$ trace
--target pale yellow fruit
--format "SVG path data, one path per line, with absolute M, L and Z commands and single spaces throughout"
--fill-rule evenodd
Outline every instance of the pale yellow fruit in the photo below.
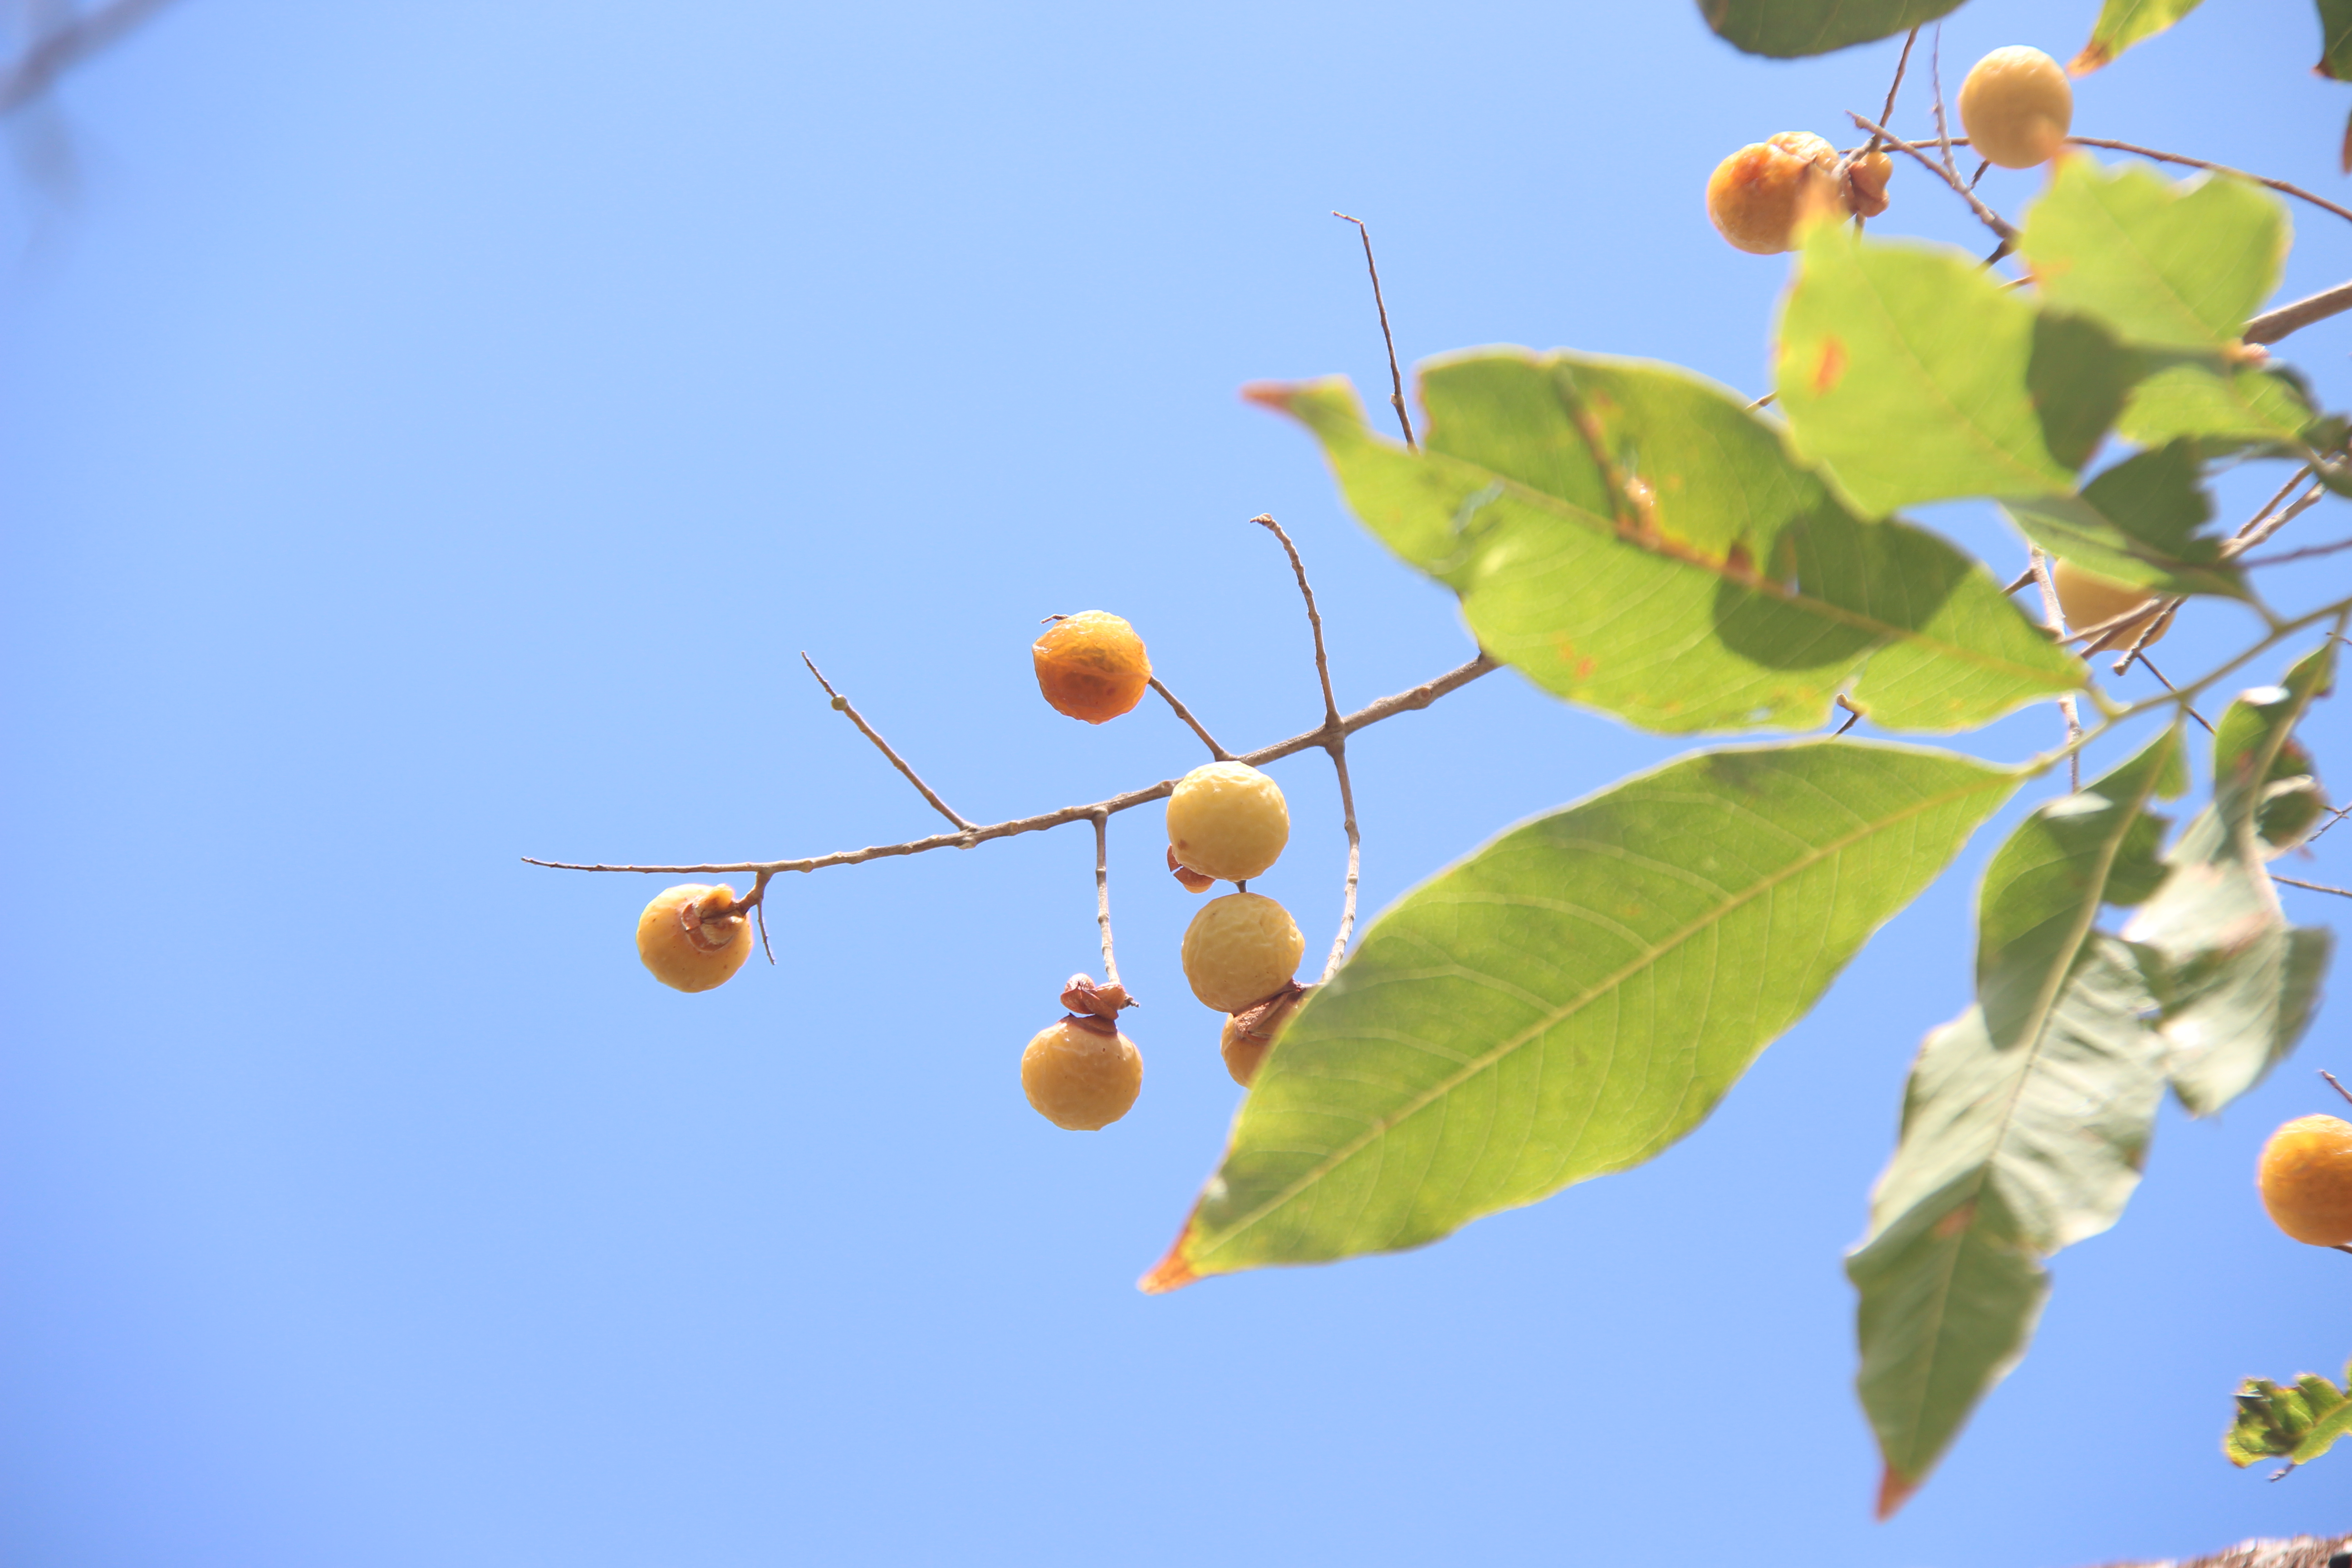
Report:
M 2051 580 L 2069 628 L 2078 631 L 2103 625 L 2127 612 L 2145 607 L 2147 613 L 2135 617 L 2097 639 L 2098 646 L 2129 647 L 2159 611 L 2159 596 L 2142 586 L 2124 584 L 2084 570 L 2063 559 L 2052 563 Z M 2168 623 L 2155 634 L 2145 646 L 2152 646 L 2169 632 Z
M 1290 982 L 1304 953 L 1304 941 L 1294 921 L 1277 901 L 1255 893 L 1238 892 L 1209 900 L 1192 919 L 1182 940 L 1180 958 L 1189 984 L 1201 1003 L 1221 1012 L 1237 1013 L 1276 994 Z
M 1271 1005 L 1229 1018 L 1221 1032 L 1220 1049 L 1230 1076 L 1244 1088 L 1250 1087 L 1268 1050 L 1284 1031 L 1299 1005 L 1315 988 L 1307 985 Z
M 1958 113 L 1976 155 L 2003 168 L 2028 169 L 2051 160 L 2062 148 L 2071 125 L 2074 95 L 2063 69 L 2044 51 L 2026 46 L 2011 46 L 1990 52 L 1971 69 L 1958 94 Z
M 732 912 L 736 900 L 731 886 L 688 884 L 667 889 L 651 900 L 641 914 L 636 935 L 639 954 L 646 968 L 665 984 L 689 994 L 712 989 L 732 977 L 747 959 L 753 944 L 750 921 L 743 912 Z
M 2267 1211 L 2282 1231 L 2297 1241 L 2321 1246 L 2352 1245 L 2352 1124 L 2333 1116 L 2311 1115 L 2291 1121 L 2279 1127 L 2262 1150 L 2258 1166 L 2258 1188 Z
M 1239 882 L 1261 875 L 1274 865 L 1286 844 L 1289 824 L 1285 798 L 1274 780 L 1256 769 L 1237 762 L 1218 762 L 1196 768 L 1178 783 L 1167 808 L 1166 822 L 1171 846 L 1180 864 L 1209 878 Z
M 1098 1032 L 1074 1019 L 1064 1018 L 1036 1034 L 1024 1050 L 1021 1071 L 1024 1091 L 1034 1109 L 1062 1130 L 1097 1131 L 1123 1117 L 1138 1099 L 1144 1068 L 1136 1045 L 1122 1034 Z

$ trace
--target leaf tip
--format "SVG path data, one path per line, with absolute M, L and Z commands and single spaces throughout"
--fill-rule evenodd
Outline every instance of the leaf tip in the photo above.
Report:
M 1170 1293 L 1197 1280 L 1199 1277 L 1182 1255 L 1182 1241 L 1181 1237 L 1162 1259 L 1145 1273 L 1138 1281 L 1138 1289 L 1143 1293 L 1153 1295 Z
M 2105 44 L 2095 39 L 2086 45 L 2068 65 L 2067 71 L 2071 77 L 2079 78 L 2089 75 L 2109 62 L 2114 55 Z
M 1293 399 L 1303 388 L 1298 383 L 1263 381 L 1245 384 L 1240 391 L 1244 401 L 1278 412 L 1290 413 Z
M 1884 1468 L 1874 1510 L 1874 1520 L 1880 1523 L 1889 1520 L 1917 1490 L 1919 1482 L 1904 1477 L 1890 1465 Z

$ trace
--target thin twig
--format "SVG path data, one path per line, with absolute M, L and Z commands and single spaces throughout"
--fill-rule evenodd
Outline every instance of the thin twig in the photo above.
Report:
M 1357 226 L 1361 239 L 1375 296 L 1376 305 L 1386 347 L 1392 383 L 1391 405 L 1400 421 L 1408 449 L 1418 451 L 1402 390 L 1401 374 L 1368 227 L 1362 220 L 1335 210 L 1331 215 Z
M 1096 874 L 1101 948 L 1107 984 L 1116 986 L 1122 984 L 1115 960 L 1108 880 L 1108 810 L 1097 810 L 1093 816 L 1097 852 Z
M 2317 840 L 2352 812 L 2352 803 L 2334 811 L 2327 822 L 2305 837 L 2303 842 L 2305 847 Z
M 1906 36 L 1879 119 L 1882 123 L 1891 122 L 1900 87 L 1903 81 L 1909 56 L 1915 45 L 1919 27 L 1916 24 Z M 1874 134 L 1864 152 L 1865 156 L 1878 150 L 1882 139 Z
M 1934 98 L 1934 111 L 1944 174 L 1955 189 L 1966 191 L 1959 184 L 1952 154 L 1952 145 L 1940 84 L 1940 22 L 1937 22 L 1931 42 L 1931 82 Z
M 2069 143 L 2126 153 L 2162 162 L 2199 168 L 2231 175 L 2298 198 L 2351 222 L 2352 211 L 2294 184 L 2215 163 L 2109 139 L 2069 136 Z
M 34 41 L 0 77 L 0 115 L 5 115 L 43 94 L 63 71 L 120 37 L 169 4 L 171 0 L 118 0 L 114 3 L 73 17 Z
M 829 697 L 833 707 L 845 714 L 860 731 L 869 739 L 934 808 L 961 828 L 971 830 L 976 826 L 950 808 L 862 717 L 845 697 L 835 691 L 806 653 L 802 651 L 803 661 Z
M 1189 710 L 1158 677 L 1150 678 L 1149 686 L 1162 698 L 1179 717 L 1208 748 L 1215 761 L 1233 761 L 1233 755 L 1222 746 Z
M 2164 601 L 2156 613 L 2138 624 L 2131 641 L 2110 668 L 2113 674 L 2124 674 L 2135 659 L 2145 660 L 2145 649 L 2164 634 L 2187 601 L 2185 596 L 2175 596 Z M 2086 646 L 2084 655 L 2118 646 L 2106 635 Z
M 2038 547 L 2032 547 L 2030 558 L 2048 624 L 2063 632 L 2065 628 L 2063 616 L 2050 573 L 2046 554 Z M 2072 694 L 2059 696 L 2057 700 L 2065 720 L 2069 747 L 2070 786 L 2077 794 L 2080 790 L 2080 744 L 2083 735 L 2078 708 Z
M 1771 405 L 1777 400 L 1777 391 L 1771 391 L 1762 395 L 1746 406 L 1745 412 L 1755 412 Z
M 2243 342 L 2253 344 L 2273 343 L 2302 328 L 2352 309 L 2352 282 L 2346 282 L 2249 320 L 2242 334 Z
M 2001 590 L 2004 596 L 2013 595 L 2021 589 L 2036 582 L 2036 573 L 2030 563 L 2017 577 Z
M 1863 716 L 1862 710 L 1852 703 L 1842 692 L 1834 698 L 1835 705 L 1847 712 L 1849 716 L 1833 733 L 1832 738 L 1843 736 L 1860 721 Z
M 2352 899 L 2352 889 L 2314 883 L 2284 876 L 2274 871 L 2270 873 L 2273 880 L 2292 887 Z
M 2311 473 L 2310 465 L 2303 465 L 2294 473 L 2233 535 L 2233 539 L 2243 539 L 2270 516 Z
M 757 875 L 752 891 L 746 901 L 753 908 L 757 926 L 765 955 L 772 967 L 775 966 L 775 960 L 764 920 L 764 896 L 773 872 L 762 871 Z
M 2324 544 L 2288 551 L 2276 555 L 2239 560 L 2238 563 L 2242 568 L 2251 569 L 2271 566 L 2333 554 L 2352 548 L 2352 538 Z
M 802 858 L 689 865 L 636 865 L 557 862 L 525 857 L 524 862 L 551 868 L 604 873 L 686 874 L 808 871 L 951 847 L 963 848 L 988 841 L 1052 828 L 1092 817 L 1097 812 L 1115 814 L 1169 797 L 1177 784 L 1172 778 L 1096 802 L 981 826 L 966 832 L 941 834 L 901 843 Z M 1422 709 L 1501 667 L 1498 661 L 1485 654 L 1414 688 L 1379 700 L 1339 720 L 1339 730 L 1343 737 L 1402 713 Z M 1255 767 L 1328 744 L 1329 725 L 1321 726 L 1234 758 Z
M 1321 618 L 1298 550 L 1285 530 L 1271 515 L 1262 514 L 1252 521 L 1269 530 L 1279 540 L 1290 561 L 1305 603 L 1312 636 L 1317 669 L 1325 703 L 1327 741 L 1324 747 L 1333 761 L 1343 810 L 1343 826 L 1349 847 L 1340 923 L 1321 977 L 1327 983 L 1344 957 L 1356 918 L 1361 855 L 1360 837 L 1345 752 L 1345 736 L 1333 692 Z
M 2289 522 L 2316 504 L 2326 493 L 2325 485 L 2315 482 L 2306 493 L 2273 516 L 2257 519 L 2246 525 L 2222 547 L 2221 559 L 2226 562 L 2260 546 L 2273 537 Z
M 2352 1089 L 2348 1089 L 2330 1072 L 2326 1069 L 2318 1069 L 2320 1075 L 2341 1095 L 2348 1101 L 2352 1101 Z
M 2178 695 L 2179 690 L 2153 663 L 2141 649 L 2136 648 L 2126 657 L 2126 660 L 2136 658 L 2167 690 Z M 2203 718 L 2190 702 L 2184 700 L 2181 705 L 2184 710 L 2210 734 L 2215 734 L 2214 726 Z
M 1892 137 L 1884 127 L 1849 110 L 1849 116 L 1859 128 L 1886 139 L 1888 144 L 1909 154 L 1966 201 L 1979 220 L 2000 239 L 2013 244 L 2019 237 L 2019 230 L 1988 205 L 1961 182 L 1956 171 L 1941 165 L 1911 144 Z

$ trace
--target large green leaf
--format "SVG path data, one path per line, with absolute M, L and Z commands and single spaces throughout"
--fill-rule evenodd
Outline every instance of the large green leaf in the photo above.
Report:
M 1370 926 L 1359 950 L 1297 1014 L 1263 1067 L 1234 1128 L 1229 1149 L 1168 1257 L 1143 1282 L 1151 1290 L 1255 1266 L 1326 1260 L 1425 1244 L 1483 1215 L 1534 1202 L 1574 1182 L 1646 1162 L 1696 1126 L 1769 1042 L 1802 1016 L 1864 941 L 1942 871 L 1973 828 L 2013 792 L 2020 774 L 1942 751 L 1821 740 L 1696 753 L 1512 829 L 1409 894 Z
M 2173 729 L 2087 791 L 2046 804 L 2025 821 L 1991 859 L 1980 895 L 1977 1005 L 1926 1040 L 1906 1091 L 1899 1145 L 1874 1195 L 1870 1235 L 1847 1266 L 1859 1291 L 1860 1392 L 1885 1461 L 1881 1513 L 1890 1512 L 1927 1477 L 1976 1404 L 2021 1357 L 2048 1290 L 2042 1258 L 2115 1223 L 2136 1184 L 2164 1086 L 2163 1045 L 2142 1020 L 2151 1003 L 2135 951 L 2094 928 L 2102 905 L 2143 895 L 2154 882 L 2154 851 L 2163 824 L 2146 811 L 2151 798 L 2186 787 L 2179 737 Z
M 2198 443 L 2187 437 L 2130 458 L 2100 474 L 2077 495 L 2042 497 L 2007 501 L 2003 509 L 2027 537 L 2048 552 L 2113 580 L 2147 585 L 2171 594 L 2204 594 L 2245 596 L 2241 572 L 2221 562 L 2222 540 L 2196 533 L 2213 515 L 2211 503 L 2200 483 L 2201 466 Z
M 1710 28 L 1745 52 L 1780 58 L 1811 56 L 1892 36 L 1950 13 L 1961 0 L 1700 0 L 1700 8 Z
M 2106 0 L 2089 40 L 2069 66 L 2070 72 L 2077 76 L 2088 74 L 2114 59 L 2127 48 L 2170 27 L 2195 8 L 2200 0 Z
M 2255 185 L 2224 175 L 2200 175 L 2177 183 L 2137 164 L 2106 169 L 2082 156 L 2060 161 L 2048 190 L 2029 211 L 2019 244 L 2046 302 L 2095 317 L 2125 342 L 2141 346 L 2215 353 L 2242 335 L 2247 321 L 2278 287 L 2290 238 L 2284 205 Z
M 2282 455 L 2299 451 L 2299 435 L 2315 418 L 2315 411 L 2294 378 L 2279 368 L 2236 367 L 2186 362 L 2168 364 L 2136 385 L 2116 428 L 2129 441 L 2152 448 L 2181 437 L 2196 437 L 2211 453 L 2243 445 L 2277 447 Z
M 2120 410 L 2143 364 L 2102 327 L 2084 318 L 2042 310 L 2000 285 L 1972 257 L 1951 247 L 1860 239 L 1841 226 L 1814 227 L 1780 320 L 1776 380 L 1798 452 L 1827 465 L 1864 512 L 1878 515 L 1915 502 L 1965 496 L 2019 497 L 2073 491 L 2076 475 Z
M 2332 642 L 2297 663 L 2284 686 L 2247 691 L 2226 711 L 2217 737 L 2214 802 L 2194 819 L 2167 858 L 2167 879 L 2123 933 L 2150 950 L 2171 1081 L 2183 1104 L 2194 1114 L 2211 1115 L 2255 1084 L 2294 1047 L 2309 1022 L 2332 944 L 2326 929 L 2289 927 L 2264 864 L 2270 851 L 2258 832 L 2293 727 L 2333 677 Z
M 2321 74 L 2341 80 L 2352 80 L 2352 0 L 2315 0 L 2323 37 L 2323 55 L 2317 69 Z
M 1354 512 L 1402 558 L 1455 589 L 1480 644 L 1549 690 L 1660 731 L 1820 723 L 1843 686 L 1875 722 L 1892 729 L 1948 730 L 1978 724 L 2082 682 L 2082 666 L 2026 619 L 1979 564 L 1937 536 L 1904 523 L 1861 521 L 1788 452 L 1777 426 L 1748 411 L 1737 395 L 1673 367 L 1577 355 L 1486 351 L 1439 363 L 1421 377 L 1429 419 L 1425 452 L 1417 456 L 1373 434 L 1344 380 L 1256 388 L 1252 395 L 1300 419 L 1319 437 Z

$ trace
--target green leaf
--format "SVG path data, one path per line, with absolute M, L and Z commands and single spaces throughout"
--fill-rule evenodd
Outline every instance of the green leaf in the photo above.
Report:
M 2195 1115 L 2211 1115 L 2255 1084 L 2292 1049 L 2307 1026 L 2332 945 L 2326 929 L 2289 927 L 2264 864 L 2271 850 L 2259 837 L 2259 823 L 2293 727 L 2333 677 L 2333 642 L 2298 662 L 2283 687 L 2250 690 L 2233 703 L 2217 730 L 2214 802 L 2193 821 L 2168 858 L 2166 881 L 2125 930 L 2125 937 L 2152 950 L 2151 975 L 2163 1013 L 2158 1026 L 2170 1051 L 2168 1071 L 2181 1102 Z
M 2223 1440 L 2224 1454 L 2233 1465 L 2244 1468 L 2269 1458 L 2286 1458 L 2290 1468 L 2323 1456 L 2337 1439 L 2352 1432 L 2352 1400 L 2330 1380 L 2317 1374 L 2305 1373 L 2284 1387 L 2267 1379 L 2246 1378 L 2236 1395 L 2237 1415 Z M 2347 1387 L 2352 1387 L 2352 1365 L 2347 1365 L 2345 1375 Z
M 1534 1202 L 1572 1183 L 1646 1162 L 1694 1128 L 1769 1042 L 1804 1015 L 1864 941 L 1940 873 L 1975 826 L 2013 793 L 2021 775 L 1943 751 L 1821 740 L 1695 753 L 1510 830 L 1409 894 L 1370 926 L 1357 952 L 1301 1009 L 1265 1063 L 1235 1123 L 1227 1152 L 1168 1257 L 1143 1282 L 1162 1290 L 1210 1274 L 1418 1247 L 1486 1214 Z
M 2216 353 L 2242 334 L 2247 321 L 2278 287 L 2290 238 L 2284 205 L 2258 187 L 2227 175 L 2199 175 L 2176 184 L 2138 164 L 2105 169 L 2085 156 L 2061 160 L 2047 193 L 2033 204 L 2018 243 L 2046 303 L 2097 319 L 2128 344 Z
M 2001 287 L 1971 256 L 1949 247 L 1860 240 L 1842 226 L 1816 226 L 1810 237 L 1780 324 L 1776 387 L 1799 453 L 1828 466 L 1862 510 L 1876 515 L 1916 502 L 1965 496 L 2019 497 L 2073 491 L 2075 475 L 2119 412 L 2142 367 L 2137 358 L 2091 321 L 2042 310 Z
M 2153 854 L 2164 824 L 2146 810 L 2152 797 L 2180 793 L 2187 784 L 2177 728 L 2085 791 L 2045 804 L 2019 826 L 1989 864 L 1980 897 L 1977 1005 L 1926 1040 L 1906 1090 L 1899 1145 L 1874 1195 L 1870 1235 L 1847 1265 L 1861 1297 L 1857 1318 L 1863 1364 L 1856 1383 L 1887 1467 L 1881 1511 L 1890 1511 L 1927 1477 L 1978 1401 L 2021 1358 L 2048 1289 L 2042 1258 L 2113 1225 L 2137 1184 L 2164 1085 L 2164 1047 L 2142 1020 L 2151 1002 L 2134 949 L 2094 929 L 2103 903 L 2138 896 L 2153 880 Z
M 1956 9 L 1961 0 L 1701 0 L 1700 7 L 1710 29 L 1745 52 L 1785 58 L 1823 54 L 1855 44 L 1890 37 L 1944 16 Z
M 2168 28 L 2196 8 L 2200 0 L 2106 0 L 2088 42 L 2069 65 L 2070 74 L 2080 77 L 2099 68 L 2133 46 Z
M 2280 368 L 2226 368 L 2194 363 L 2178 363 L 2158 371 L 2136 386 L 2116 427 L 2119 434 L 2136 444 L 2154 448 L 2180 437 L 2197 437 L 2210 456 L 2237 446 L 2275 447 L 2284 455 L 2300 452 L 2299 435 L 2315 418 L 2314 409 L 2297 384 Z
M 2352 80 L 2352 0 L 2317 0 L 2316 5 L 2323 35 L 2323 56 L 2315 69 L 2321 74 L 2340 80 Z
M 1300 418 L 1321 440 L 1354 512 L 1403 559 L 1454 588 L 1480 644 L 1553 693 L 1664 731 L 1820 723 L 1842 686 L 1874 721 L 1891 729 L 1939 730 L 1976 725 L 2082 682 L 2082 666 L 2022 616 L 1979 563 L 1935 535 L 1903 523 L 1862 521 L 1788 452 L 1777 426 L 1748 411 L 1737 395 L 1673 367 L 1588 356 L 1486 351 L 1439 363 L 1421 378 L 1430 420 L 1424 454 L 1414 455 L 1374 435 L 1343 379 L 1252 390 L 1253 397 Z
M 2133 457 L 2101 473 L 2077 495 L 2032 498 L 2004 502 L 2004 510 L 2028 538 L 2050 552 L 2116 581 L 2144 584 L 2172 594 L 2205 594 L 2245 597 L 2241 572 L 2221 562 L 2222 541 L 2195 532 L 2213 517 L 2211 502 L 2200 483 L 2201 466 L 2197 443 L 2186 437 Z

